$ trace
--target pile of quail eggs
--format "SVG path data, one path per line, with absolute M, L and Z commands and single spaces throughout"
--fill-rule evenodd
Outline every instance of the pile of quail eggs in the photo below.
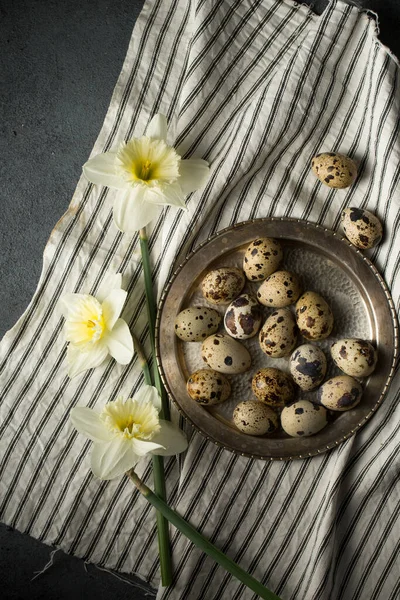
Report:
M 315 290 L 303 290 L 300 276 L 283 268 L 283 247 L 277 239 L 262 238 L 252 241 L 245 251 L 242 268 L 228 266 L 215 269 L 207 273 L 201 284 L 202 295 L 210 306 L 189 307 L 177 314 L 174 333 L 184 342 L 201 342 L 201 355 L 206 367 L 193 372 L 187 380 L 187 393 L 199 405 L 209 406 L 225 402 L 232 392 L 229 377 L 250 371 L 253 357 L 241 341 L 258 336 L 259 348 L 269 359 L 266 366 L 256 371 L 252 378 L 250 394 L 233 409 L 232 419 L 234 424 L 242 433 L 254 436 L 270 436 L 281 428 L 290 437 L 306 437 L 318 433 L 331 421 L 335 414 L 352 409 L 360 402 L 363 391 L 362 379 L 371 375 L 377 363 L 377 351 L 368 340 L 346 338 L 335 341 L 330 348 L 330 358 L 343 373 L 325 380 L 327 371 L 327 357 L 322 349 L 315 343 L 330 336 L 334 327 L 334 316 L 328 302 Z M 368 248 L 378 243 L 382 235 L 382 228 L 377 218 L 367 211 L 356 208 L 346 208 L 342 214 L 343 230 L 350 242 L 360 248 Z M 336 174 L 320 156 L 314 159 L 313 170 L 326 174 Z M 353 181 L 356 173 L 354 164 L 347 163 L 334 154 L 329 154 L 328 161 L 337 160 L 340 167 L 348 166 L 351 174 L 347 179 Z M 272 366 L 273 359 L 288 358 L 288 373 Z M 336 186 L 341 188 L 345 179 L 342 175 Z M 327 184 L 335 180 L 328 179 Z

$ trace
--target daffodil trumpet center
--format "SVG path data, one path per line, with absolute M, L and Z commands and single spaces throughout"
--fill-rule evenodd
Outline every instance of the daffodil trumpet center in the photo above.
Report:
M 93 296 L 85 295 L 77 304 L 69 316 L 66 322 L 66 339 L 80 350 L 85 351 L 98 342 L 103 336 L 106 328 L 101 304 Z
M 151 401 L 145 402 L 139 402 L 134 399 L 128 399 L 124 402 L 122 398 L 114 402 L 109 402 L 104 408 L 100 416 L 109 430 L 116 435 L 122 436 L 128 439 L 137 438 L 143 440 L 151 440 L 155 433 L 160 430 L 160 426 L 158 412 Z
M 117 173 L 126 181 L 134 185 L 139 184 L 143 184 L 149 186 L 158 186 L 164 183 L 173 183 L 180 177 L 179 168 L 179 163 L 181 159 L 173 147 L 167 145 L 163 140 L 149 138 L 145 136 L 139 138 L 135 138 L 123 144 L 117 153 L 115 168 Z

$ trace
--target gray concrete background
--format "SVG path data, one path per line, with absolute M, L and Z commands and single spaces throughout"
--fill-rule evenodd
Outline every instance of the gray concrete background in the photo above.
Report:
M 12 326 L 25 309 L 34 293 L 41 270 L 42 252 L 53 226 L 66 210 L 85 162 L 101 127 L 127 48 L 134 23 L 144 0 L 0 0 L 0 129 L 0 337 Z M 141 600 L 145 598 L 144 593 L 91 566 L 85 571 L 82 561 L 59 552 L 54 556 L 54 566 L 32 582 L 35 571 L 40 571 L 49 560 L 50 548 L 5 526 L 0 526 L 0 581 L 4 598 L 16 600 L 67 600 L 86 597 Z M 400 0 L 369 0 L 357 3 L 380 13 L 381 40 L 400 57 Z M 327 1 L 321 0 L 313 3 L 316 12 L 321 12 Z

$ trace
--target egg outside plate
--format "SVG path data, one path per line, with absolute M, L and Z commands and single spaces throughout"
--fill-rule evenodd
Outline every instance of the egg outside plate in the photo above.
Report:
M 182 415 L 207 439 L 229 450 L 245 456 L 266 460 L 286 460 L 313 456 L 338 446 L 366 424 L 382 404 L 392 378 L 398 351 L 399 335 L 394 305 L 387 286 L 375 267 L 364 255 L 339 234 L 309 222 L 284 218 L 269 218 L 245 222 L 223 230 L 202 244 L 177 267 L 160 300 L 156 330 L 157 359 L 163 381 L 170 397 Z M 242 342 L 252 354 L 252 368 L 245 373 L 231 377 L 232 397 L 224 403 L 206 408 L 195 403 L 187 394 L 186 381 L 191 373 L 206 366 L 201 357 L 201 343 L 185 343 L 178 339 L 174 332 L 175 317 L 180 311 L 190 306 L 209 306 L 200 293 L 200 283 L 209 270 L 225 266 L 241 267 L 246 248 L 255 238 L 274 237 L 280 241 L 284 249 L 284 268 L 296 273 L 301 277 L 304 290 L 312 290 L 321 294 L 331 305 L 335 320 L 334 330 L 328 339 L 315 343 L 326 353 L 328 360 L 327 378 L 341 374 L 330 357 L 329 347 L 335 341 L 344 337 L 357 337 L 371 341 L 378 350 L 378 363 L 374 373 L 363 381 L 364 393 L 360 404 L 350 411 L 334 415 L 333 421 L 317 434 L 306 438 L 289 438 L 282 430 L 270 436 L 254 437 L 242 433 L 235 428 L 232 418 L 233 409 L 241 400 L 252 399 L 251 382 L 254 373 L 261 367 L 275 367 L 289 373 L 289 357 L 273 359 L 263 354 L 259 347 L 258 336 Z M 259 284 L 248 283 L 242 292 L 255 293 Z M 308 392 L 301 395 L 303 399 L 315 400 L 315 393 Z M 265 309 L 265 319 L 274 309 Z M 298 345 L 307 342 L 299 336 Z M 214 307 L 223 314 L 225 307 Z

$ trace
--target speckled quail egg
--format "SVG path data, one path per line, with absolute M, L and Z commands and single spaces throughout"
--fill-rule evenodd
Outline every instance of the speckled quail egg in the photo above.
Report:
M 326 426 L 328 422 L 327 410 L 321 406 L 313 404 L 307 400 L 300 400 L 283 409 L 281 415 L 281 424 L 284 431 L 291 437 L 306 437 L 316 434 Z
M 368 249 L 373 247 L 381 241 L 382 237 L 382 225 L 376 216 L 367 210 L 352 207 L 354 208 L 347 208 L 342 211 L 341 218 L 343 230 L 349 241 L 358 248 L 363 249 Z
M 278 241 L 272 238 L 259 238 L 252 242 L 247 249 L 244 258 L 243 269 L 248 279 L 252 281 L 263 280 L 277 270 L 283 257 L 282 247 Z
M 255 400 L 250 400 L 239 403 L 234 410 L 233 415 L 234 422 L 237 428 L 245 434 L 258 436 L 273 433 L 278 427 L 278 418 L 274 411 L 264 404 Z
M 238 341 L 225 334 L 216 334 L 207 338 L 202 345 L 202 358 L 208 364 L 210 368 L 222 373 L 229 374 L 235 374 L 247 371 L 251 365 L 251 357 L 247 349 Z
M 297 328 L 292 313 L 287 309 L 283 308 L 275 311 L 268 317 L 260 332 L 259 338 L 260 346 L 263 352 L 269 356 L 275 358 L 279 358 L 290 354 L 296 345 L 297 335 Z
M 377 361 L 377 352 L 373 346 L 368 342 L 363 340 L 346 338 L 336 341 L 331 347 L 331 355 L 336 365 L 346 374 L 355 377 L 367 377 L 374 371 Z
M 265 306 L 281 308 L 279 307 L 285 307 L 297 301 L 301 293 L 300 281 L 296 274 L 286 271 L 276 271 L 267 278 L 262 284 L 258 290 L 257 295 L 258 301 Z
M 230 336 L 239 339 L 245 339 L 250 338 L 257 334 L 260 328 L 262 319 L 261 308 L 257 301 L 254 297 L 247 294 L 243 294 L 234 300 L 229 306 L 225 314 L 224 321 L 225 329 Z
M 304 344 L 295 349 L 290 358 L 290 372 L 296 384 L 304 391 L 309 391 L 317 387 L 323 380 L 325 376 L 327 368 L 327 362 L 324 352 L 317 346 L 310 344 Z
M 245 278 L 243 273 L 240 269 L 233 267 L 222 267 L 209 272 L 204 278 L 201 285 L 203 295 L 211 304 L 227 304 L 240 294 L 245 284 Z
M 294 397 L 294 386 L 291 379 L 287 374 L 280 370 L 275 368 L 262 368 L 254 374 L 252 381 L 252 390 L 259 400 L 272 407 L 281 407 L 289 403 Z
M 319 388 L 317 396 L 319 402 L 328 409 L 334 411 L 345 411 L 353 408 L 360 402 L 362 393 L 362 387 L 360 383 L 353 378 L 347 375 L 339 375 L 328 380 Z
M 312 170 L 319 180 L 326 185 L 332 188 L 347 188 L 353 183 L 357 175 L 357 167 L 354 161 L 350 158 L 342 154 L 328 152 L 316 155 L 312 160 Z
M 198 403 L 204 405 L 213 405 L 218 404 L 227 400 L 231 392 L 231 385 L 227 378 L 222 374 L 210 369 L 199 369 L 191 375 L 187 381 L 187 390 L 190 397 Z
M 297 325 L 304 338 L 311 340 L 317 340 L 324 339 L 329 336 L 333 328 L 333 314 L 327 302 L 318 294 L 307 290 L 299 299 L 296 304 L 296 315 Z
M 188 342 L 195 342 L 202 341 L 208 336 L 216 332 L 221 321 L 221 317 L 218 312 L 213 309 L 205 307 L 189 307 L 178 314 L 175 320 L 175 334 L 182 340 Z

